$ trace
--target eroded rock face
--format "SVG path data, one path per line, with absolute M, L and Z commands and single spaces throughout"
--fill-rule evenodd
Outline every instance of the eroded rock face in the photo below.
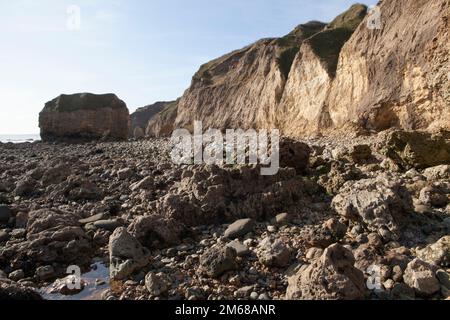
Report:
M 299 270 L 297 274 L 289 279 L 289 285 L 286 296 L 287 299 L 318 300 L 332 300 L 336 299 L 345 300 L 352 300 L 363 299 L 365 295 L 365 285 L 363 273 L 358 269 L 354 267 L 354 258 L 351 252 L 338 244 L 334 244 L 326 249 L 321 257 L 310 265 Z
M 38 301 L 43 300 L 41 296 L 34 290 L 26 287 L 15 282 L 5 279 L 0 279 L 0 301 Z
M 394 177 L 384 174 L 372 179 L 365 179 L 354 182 L 350 182 L 346 183 L 339 193 L 333 200 L 332 205 L 338 213 L 348 219 L 362 222 L 370 230 L 384 235 L 387 231 L 398 238 L 402 221 L 406 214 L 411 210 L 412 202 L 411 197 L 407 191 L 402 187 L 402 182 Z
M 62 95 L 47 103 L 39 116 L 39 125 L 41 129 L 41 138 L 45 141 L 68 139 L 99 139 L 103 138 L 116 139 L 126 139 L 129 134 L 129 112 L 125 103 L 113 94 L 98 95 L 87 93 L 81 93 L 70 95 Z
M 403 168 L 408 169 L 412 168 L 421 169 L 443 165 L 450 163 L 450 134 L 447 132 L 442 132 L 438 134 L 432 134 L 424 132 L 414 131 L 397 131 L 390 133 L 387 137 L 382 151 L 397 164 Z
M 323 134 L 328 135 L 345 132 L 358 134 L 373 130 L 380 131 L 391 128 L 399 128 L 409 130 L 423 130 L 450 129 L 450 85 L 448 79 L 450 45 L 448 40 L 450 5 L 447 1 L 436 0 L 415 2 L 402 0 L 382 1 L 378 6 L 381 16 L 380 24 L 376 30 L 368 27 L 370 17 L 366 16 L 366 6 L 355 5 L 328 25 L 316 22 L 301 25 L 288 36 L 278 39 L 265 39 L 205 64 L 193 78 L 191 86 L 180 100 L 177 113 L 153 126 L 160 128 L 171 125 L 174 118 L 176 127 L 191 128 L 194 120 L 202 120 L 205 128 L 279 128 L 284 134 L 294 137 Z
M 28 259 L 43 263 L 51 263 L 55 262 L 66 263 L 76 261 L 81 264 L 93 248 L 84 231 L 81 227 L 78 221 L 79 217 L 75 215 L 60 211 L 43 209 L 30 212 L 26 231 L 27 241 L 17 243 L 3 248 L 0 252 L 2 256 L 18 262 Z
M 430 245 L 423 249 L 418 251 L 418 257 L 427 262 L 439 266 L 446 267 L 450 266 L 450 236 L 445 236 L 435 243 Z
M 251 218 L 256 220 L 274 216 L 280 212 L 284 212 L 299 199 L 308 197 L 308 193 L 319 187 L 315 183 L 297 176 L 294 169 L 281 169 L 276 176 L 260 176 L 260 168 L 245 166 L 241 168 L 223 168 L 215 166 L 209 166 L 202 169 L 191 168 L 184 171 L 182 181 L 177 183 L 166 196 L 153 203 L 153 213 L 158 214 L 188 226 L 196 226 L 208 223 L 221 223 L 234 221 L 240 219 Z
M 167 105 L 174 102 L 155 102 L 157 103 L 140 108 L 138 108 L 135 112 L 130 115 L 131 121 L 131 125 L 130 127 L 131 131 L 131 135 L 135 138 L 141 138 L 141 136 L 137 136 L 136 133 L 141 133 L 145 134 L 146 129 L 150 120 L 167 107 Z

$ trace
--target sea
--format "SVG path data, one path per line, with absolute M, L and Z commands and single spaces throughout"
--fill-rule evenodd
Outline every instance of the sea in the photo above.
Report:
M 18 143 L 33 142 L 41 140 L 40 135 L 38 134 L 18 134 L 4 135 L 0 134 L 0 142 L 5 143 Z

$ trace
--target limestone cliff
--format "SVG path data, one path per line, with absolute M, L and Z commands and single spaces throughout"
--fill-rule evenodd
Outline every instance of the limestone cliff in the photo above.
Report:
M 166 104 L 163 110 L 150 119 L 146 128 L 146 136 L 153 137 L 162 137 L 171 135 L 174 129 L 174 125 L 176 118 L 178 109 L 178 105 L 179 101 L 178 100 Z
M 283 38 L 275 39 L 263 39 L 249 46 L 226 55 L 203 65 L 194 77 L 191 86 L 180 100 L 176 122 L 177 127 L 191 128 L 194 120 L 203 120 L 204 127 L 223 128 L 249 128 L 272 127 L 276 126 L 275 117 L 277 107 L 282 97 L 286 80 L 288 76 L 292 62 L 302 42 L 325 27 L 323 23 L 315 22 L 310 23 L 298 26 L 293 32 Z
M 205 128 L 278 128 L 286 135 L 295 137 L 342 132 L 379 131 L 390 128 L 435 130 L 441 128 L 450 129 L 450 39 L 449 34 L 450 0 L 386 0 L 379 3 L 376 10 L 367 15 L 367 6 L 356 4 L 327 25 L 319 22 L 311 22 L 300 26 L 283 38 L 262 40 L 203 65 L 193 78 L 191 86 L 179 101 L 177 110 L 172 109 L 171 117 L 166 117 L 171 125 L 175 119 L 175 126 L 191 129 L 194 120 L 202 120 Z M 379 24 L 373 25 L 369 23 L 374 17 L 373 12 L 380 13 Z M 158 127 L 168 128 L 159 118 Z
M 98 139 L 102 138 L 121 139 L 127 139 L 129 131 L 129 112 L 125 103 L 113 94 L 98 95 L 87 93 L 82 94 L 62 95 L 46 103 L 45 107 L 39 115 L 39 124 L 41 131 L 41 138 L 45 141 L 49 140 L 72 139 Z
M 153 104 L 144 107 L 138 108 L 135 112 L 130 115 L 131 121 L 131 129 L 130 136 L 134 136 L 139 135 L 139 132 L 145 133 L 147 127 L 150 120 L 170 104 L 174 102 L 172 101 L 170 102 L 157 102 Z
M 327 102 L 329 109 L 330 127 L 343 128 L 346 123 L 352 122 L 360 127 L 378 131 L 392 127 L 407 129 L 433 129 L 450 127 L 450 38 L 449 34 L 450 0 L 391 0 L 381 2 L 379 6 L 381 17 L 380 29 L 368 29 L 366 23 L 361 24 L 357 31 L 343 49 L 340 56 L 337 75 L 333 82 Z

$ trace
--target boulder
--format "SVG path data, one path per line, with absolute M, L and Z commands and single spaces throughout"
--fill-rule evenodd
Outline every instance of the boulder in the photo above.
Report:
M 421 250 L 417 250 L 417 256 L 424 261 L 437 266 L 446 267 L 450 267 L 450 236 L 445 236 L 435 243 L 428 246 Z
M 237 268 L 236 258 L 237 256 L 236 250 L 228 246 L 222 247 L 217 246 L 211 248 L 204 253 L 200 258 L 200 266 L 199 273 L 203 274 L 212 278 L 216 278 L 220 276 L 225 272 L 233 270 Z
M 0 278 L 0 301 L 33 301 L 44 300 L 37 292 L 30 288 L 21 285 L 9 280 Z
M 80 94 L 62 95 L 47 103 L 42 111 L 39 115 L 39 126 L 41 130 L 41 136 L 42 140 L 47 141 L 66 139 L 99 139 L 103 138 L 114 139 L 127 139 L 129 132 L 129 112 L 125 103 L 113 94 L 107 94 L 99 95 L 88 93 L 78 93 Z
M 145 286 L 150 294 L 151 295 L 155 297 L 158 297 L 165 293 L 170 289 L 171 283 L 170 278 L 166 275 L 162 273 L 154 274 L 156 273 L 150 272 L 146 275 L 145 280 Z
M 281 268 L 286 266 L 289 264 L 291 257 L 291 251 L 284 243 L 279 240 L 275 240 L 270 238 L 266 238 L 262 240 L 257 249 L 257 255 L 260 262 L 264 265 L 268 267 L 276 267 Z
M 139 241 L 127 232 L 125 228 L 117 228 L 111 236 L 109 242 L 110 264 L 110 277 L 114 280 L 124 280 L 133 273 L 146 266 L 149 262 L 150 257 L 148 249 L 144 248 Z
M 280 167 L 290 167 L 295 169 L 298 175 L 299 174 L 303 173 L 307 170 L 311 153 L 311 148 L 306 144 L 292 139 L 286 138 L 282 138 L 280 142 L 279 148 L 280 162 Z
M 318 300 L 356 300 L 365 298 L 365 289 L 364 274 L 358 269 L 354 267 L 355 260 L 351 251 L 338 244 L 334 244 L 326 249 L 320 258 L 307 267 L 302 267 L 297 274 L 289 279 L 289 284 L 286 295 L 287 299 Z
M 395 237 L 399 237 L 399 228 L 406 213 L 412 210 L 412 200 L 410 194 L 402 186 L 401 180 L 387 174 L 383 174 L 375 178 L 356 181 L 347 182 L 336 197 L 332 200 L 332 205 L 339 214 L 348 219 L 364 223 L 371 231 L 386 234 L 386 230 L 390 232 Z
M 387 137 L 382 150 L 384 154 L 393 160 L 396 164 L 405 169 L 415 168 L 418 169 L 424 169 L 440 165 L 448 165 L 450 162 L 450 142 L 444 133 L 434 135 L 426 132 L 412 131 L 396 131 L 389 134 Z
M 226 238 L 233 239 L 243 236 L 252 231 L 255 225 L 255 221 L 252 219 L 240 219 L 235 222 L 228 227 L 225 232 L 224 235 Z
M 430 296 L 436 293 L 440 290 L 440 285 L 439 281 L 436 276 L 437 268 L 434 266 L 426 262 L 416 258 L 408 264 L 403 277 L 406 284 L 415 290 L 417 294 L 424 296 Z

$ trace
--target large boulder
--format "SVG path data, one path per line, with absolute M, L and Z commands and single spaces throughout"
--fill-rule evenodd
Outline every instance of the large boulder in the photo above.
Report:
M 319 300 L 352 300 L 363 299 L 365 295 L 365 289 L 364 274 L 358 269 L 354 267 L 355 260 L 351 251 L 338 244 L 334 244 L 326 249 L 320 258 L 308 266 L 300 269 L 298 273 L 289 279 L 289 284 L 286 295 L 286 299 Z
M 401 167 L 405 169 L 413 168 L 422 169 L 450 163 L 450 142 L 448 133 L 444 132 L 437 134 L 415 131 L 396 131 L 389 134 L 386 139 L 385 144 L 382 151 L 397 164 Z
M 140 242 L 130 234 L 129 234 L 125 228 L 117 228 L 111 236 L 109 242 L 110 264 L 110 277 L 114 280 L 124 280 L 133 273 L 141 268 L 143 268 L 150 262 L 150 252 L 146 248 L 142 246 Z
M 440 285 L 439 281 L 436 276 L 437 267 L 419 259 L 415 259 L 409 263 L 404 273 L 404 282 L 409 286 L 414 289 L 415 289 L 416 293 L 422 296 L 429 296 L 439 291 L 440 289 Z
M 87 93 L 80 93 L 71 95 L 62 95 L 46 103 L 46 104 L 39 116 L 39 124 L 41 131 L 41 137 L 44 141 L 66 139 L 99 139 L 103 138 L 114 139 L 127 139 L 129 132 L 129 112 L 125 103 L 113 94 L 108 94 L 98 95 Z
M 435 243 L 432 244 L 417 252 L 417 256 L 424 261 L 437 266 L 448 267 L 450 266 L 450 236 L 445 236 Z
M 382 234 L 386 234 L 386 230 L 394 236 L 399 236 L 399 230 L 406 213 L 410 211 L 412 207 L 412 200 L 410 194 L 402 186 L 402 181 L 386 173 L 375 178 L 347 182 L 332 202 L 333 207 L 339 214 L 348 219 L 362 223 L 370 230 Z

